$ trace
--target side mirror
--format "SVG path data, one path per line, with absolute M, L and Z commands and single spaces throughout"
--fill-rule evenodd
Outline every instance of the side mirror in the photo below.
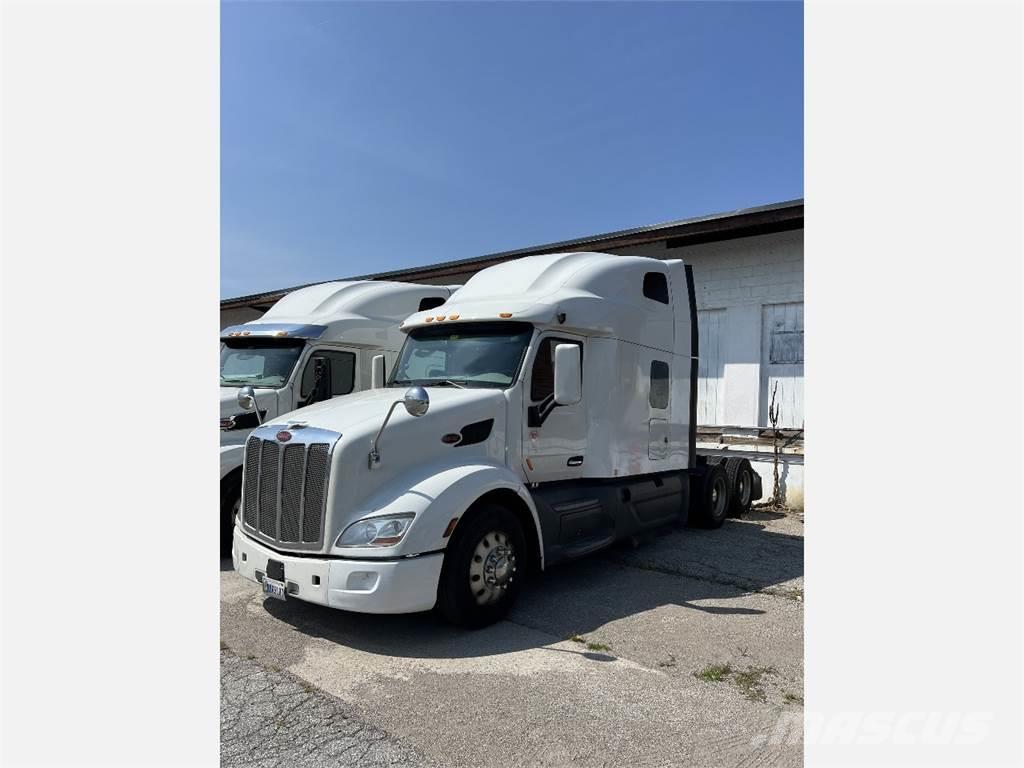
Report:
M 372 440 L 368 458 L 368 465 L 371 470 L 381 461 L 378 447 L 380 439 L 396 407 L 401 402 L 410 416 L 418 417 L 423 416 L 429 408 L 429 396 L 426 390 L 420 386 L 415 386 L 408 389 L 402 401 L 397 400 L 392 403 L 376 435 Z
M 555 347 L 554 360 L 554 402 L 560 406 L 577 404 L 581 399 L 581 362 L 580 347 L 575 344 L 559 344 Z
M 386 380 L 385 359 L 385 355 L 375 355 L 371 361 L 371 389 L 384 388 Z
M 255 409 L 257 405 L 254 388 L 249 385 L 244 385 L 238 390 L 237 397 L 237 403 L 243 410 L 247 411 Z
M 241 386 L 236 397 L 238 405 L 245 411 L 255 410 L 256 418 L 258 424 L 262 425 L 260 414 L 254 388 L 249 385 Z
M 425 388 L 419 386 L 415 386 L 407 390 L 403 399 L 403 404 L 408 414 L 415 417 L 420 417 L 427 413 L 429 406 L 429 396 Z

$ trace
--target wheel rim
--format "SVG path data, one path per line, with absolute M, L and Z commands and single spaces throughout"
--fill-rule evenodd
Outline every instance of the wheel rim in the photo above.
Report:
M 712 486 L 712 506 L 713 514 L 715 518 L 721 517 L 725 511 L 725 503 L 726 497 L 724 480 L 718 479 Z
M 483 536 L 474 549 L 469 568 L 469 583 L 471 591 L 478 605 L 492 604 L 501 600 L 513 582 L 517 569 L 515 549 L 505 531 L 494 530 Z
M 750 491 L 750 486 L 749 477 L 747 472 L 741 472 L 738 481 L 738 496 L 742 506 L 746 506 L 749 501 Z

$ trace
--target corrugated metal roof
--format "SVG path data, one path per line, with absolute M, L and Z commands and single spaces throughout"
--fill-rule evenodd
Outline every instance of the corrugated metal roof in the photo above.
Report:
M 708 215 L 502 252 L 424 266 L 336 279 L 349 280 L 387 279 L 412 282 L 482 269 L 495 263 L 525 256 L 598 247 L 610 249 L 666 240 L 669 248 L 803 227 L 803 198 L 774 204 Z M 291 291 L 326 281 L 317 281 L 287 288 L 221 300 L 221 309 L 270 305 Z

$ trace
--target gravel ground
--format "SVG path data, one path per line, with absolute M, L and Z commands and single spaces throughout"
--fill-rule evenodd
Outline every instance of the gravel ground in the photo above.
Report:
M 311 685 L 300 726 L 275 731 L 275 709 L 267 704 L 246 710 L 248 726 L 226 730 L 225 765 L 236 765 L 239 754 L 280 758 L 288 765 L 347 765 L 345 751 L 336 758 L 327 752 L 331 731 L 371 727 L 375 744 L 395 750 L 395 761 L 431 761 L 444 766 L 657 766 L 680 765 L 715 766 L 802 765 L 802 746 L 765 743 L 781 713 L 799 713 L 802 699 L 803 551 L 801 518 L 755 512 L 716 531 L 678 530 L 554 569 L 526 586 L 508 620 L 472 633 L 451 628 L 430 614 L 372 616 L 340 612 L 297 601 L 264 601 L 257 587 L 227 568 L 222 575 L 222 639 L 237 661 L 261 666 L 268 677 L 286 669 L 297 691 Z
M 380 766 L 428 766 L 428 762 L 410 747 L 399 743 L 384 732 L 353 716 L 338 701 L 287 673 L 265 667 L 254 660 L 242 658 L 229 651 L 221 651 L 221 765 L 228 766 L 319 768 L 329 766 L 359 766 L 365 768 Z

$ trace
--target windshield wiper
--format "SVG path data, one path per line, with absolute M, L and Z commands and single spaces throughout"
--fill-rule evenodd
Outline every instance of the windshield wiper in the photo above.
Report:
M 452 380 L 447 379 L 435 382 L 431 385 L 436 386 L 451 386 L 462 389 L 466 389 L 465 383 L 459 383 Z

